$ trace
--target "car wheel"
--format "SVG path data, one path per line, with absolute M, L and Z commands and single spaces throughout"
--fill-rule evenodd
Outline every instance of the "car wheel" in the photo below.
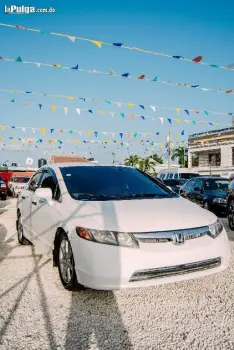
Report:
M 229 227 L 231 230 L 234 230 L 234 200 L 231 200 L 228 205 L 228 210 L 227 208 L 228 213 L 228 217 Z
M 12 192 L 12 197 L 15 198 L 16 198 L 16 195 L 14 189 Z
M 210 206 L 208 201 L 205 201 L 203 204 L 203 208 L 207 210 L 210 210 Z
M 20 213 L 18 214 L 17 227 L 17 231 L 18 241 L 20 245 L 27 245 L 31 243 L 24 237 L 22 221 L 22 217 Z
M 65 288 L 66 289 L 70 291 L 83 289 L 84 287 L 78 283 L 76 274 L 75 269 L 74 257 L 73 256 L 71 245 L 68 238 L 66 234 L 62 233 L 60 237 L 58 255 L 58 265 L 60 278 L 62 283 Z
M 7 198 L 7 196 L 5 195 L 0 198 L 5 201 Z

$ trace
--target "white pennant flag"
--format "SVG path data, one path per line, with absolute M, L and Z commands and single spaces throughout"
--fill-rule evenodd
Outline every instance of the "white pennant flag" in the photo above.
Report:
M 112 117 L 113 118 L 115 114 L 116 113 L 110 112 L 109 112 Z
M 33 128 L 32 127 L 32 132 L 35 133 L 35 129 Z
M 68 112 L 68 107 L 64 107 L 64 111 L 66 115 Z
M 82 135 L 82 131 L 78 131 L 79 135 L 81 136 Z
M 76 38 L 72 36 L 68 36 L 69 39 L 74 43 Z
M 24 132 L 27 130 L 23 127 L 22 130 Z
M 184 120 L 185 123 L 189 124 L 191 122 L 188 120 Z
M 151 109 L 155 112 L 156 109 L 155 106 L 150 106 Z
M 42 63 L 37 63 L 35 64 L 39 67 L 37 68 L 40 68 L 41 64 Z
M 107 132 L 102 132 L 102 134 L 106 136 L 107 134 Z
M 77 114 L 80 115 L 80 109 L 78 108 L 76 108 Z
M 120 102 L 116 102 L 116 105 L 120 108 L 122 105 Z
M 163 125 L 164 118 L 162 117 L 161 117 L 159 119 Z

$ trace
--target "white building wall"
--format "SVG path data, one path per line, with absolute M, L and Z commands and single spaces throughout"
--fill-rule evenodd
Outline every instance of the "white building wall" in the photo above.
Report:
M 232 147 L 230 147 L 234 145 L 222 145 L 221 148 L 221 166 L 224 167 L 231 167 L 232 165 Z

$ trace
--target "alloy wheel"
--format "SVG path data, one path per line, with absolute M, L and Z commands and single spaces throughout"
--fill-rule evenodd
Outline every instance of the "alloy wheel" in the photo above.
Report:
M 233 200 L 229 203 L 228 210 L 228 217 L 229 225 L 230 229 L 234 230 L 234 202 Z
M 67 239 L 63 239 L 61 242 L 59 252 L 59 264 L 62 278 L 66 284 L 69 284 L 71 281 L 73 277 L 73 260 L 72 251 L 68 240 Z

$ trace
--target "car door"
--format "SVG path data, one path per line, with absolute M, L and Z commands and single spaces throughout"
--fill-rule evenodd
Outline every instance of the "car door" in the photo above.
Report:
M 193 179 L 189 181 L 188 181 L 185 186 L 185 190 L 184 197 L 192 201 L 193 199 L 192 200 L 193 196 L 193 193 L 195 180 Z
M 34 192 L 32 196 L 31 207 L 31 225 L 33 238 L 33 242 L 36 247 L 38 252 L 42 254 L 47 254 L 53 249 L 54 237 L 57 229 L 60 225 L 61 218 L 61 214 L 59 210 L 61 205 L 61 196 L 60 189 L 58 183 L 57 177 L 52 169 L 48 168 L 43 171 L 42 179 L 40 184 L 40 188 L 50 188 L 52 192 L 53 196 L 53 203 L 49 204 L 46 199 L 40 199 L 36 197 Z
M 194 183 L 193 188 L 191 192 L 191 199 L 194 203 L 199 204 L 200 204 L 202 200 L 201 196 L 202 198 L 202 192 L 203 180 L 201 178 L 197 178 Z
M 32 196 L 38 186 L 39 186 L 42 175 L 42 171 L 38 171 L 31 179 L 27 186 L 26 187 L 20 194 L 19 198 L 18 199 L 18 207 L 20 208 L 21 214 L 24 233 L 25 237 L 31 240 L 32 236 L 31 235 L 31 206 Z

